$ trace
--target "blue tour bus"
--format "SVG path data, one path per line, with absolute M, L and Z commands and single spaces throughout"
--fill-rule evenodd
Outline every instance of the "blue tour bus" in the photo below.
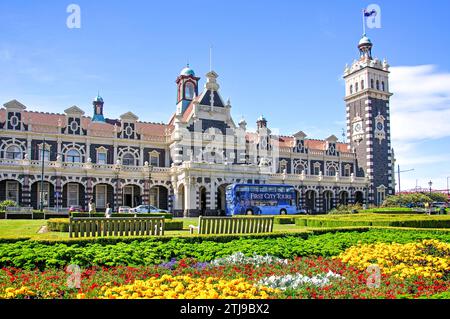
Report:
M 287 185 L 244 184 L 231 184 L 226 189 L 226 215 L 274 215 L 295 214 L 297 213 L 296 194 L 294 187 Z

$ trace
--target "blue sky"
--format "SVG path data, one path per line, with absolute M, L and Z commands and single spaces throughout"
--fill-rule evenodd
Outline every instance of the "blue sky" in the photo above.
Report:
M 138 115 L 142 121 L 166 122 L 175 109 L 176 90 L 175 79 L 188 60 L 204 85 L 204 75 L 209 69 L 209 47 L 213 45 L 213 69 L 218 73 L 222 97 L 231 98 L 233 115 L 236 121 L 243 115 L 251 128 L 261 112 L 268 120 L 270 126 L 287 135 L 303 129 L 311 138 L 324 138 L 332 134 L 341 138 L 341 131 L 345 124 L 344 84 L 341 77 L 345 64 L 358 57 L 356 45 L 362 33 L 361 9 L 372 3 L 378 4 L 382 11 L 382 29 L 368 29 L 368 34 L 374 43 L 374 55 L 388 60 L 392 67 L 391 91 L 395 94 L 391 103 L 393 144 L 401 170 L 415 168 L 414 172 L 402 174 L 402 189 L 418 186 L 426 187 L 430 178 L 437 188 L 446 188 L 446 177 L 450 175 L 448 160 L 450 153 L 450 80 L 449 39 L 450 21 L 448 17 L 450 1 L 307 1 L 197 1 L 125 1 L 1 0 L 0 8 L 0 103 L 16 98 L 33 110 L 60 112 L 73 105 L 81 107 L 89 116 L 92 112 L 91 102 L 99 89 L 105 101 L 105 116 L 113 118 L 129 110 Z M 68 29 L 66 8 L 73 2 L 81 7 L 81 29 Z

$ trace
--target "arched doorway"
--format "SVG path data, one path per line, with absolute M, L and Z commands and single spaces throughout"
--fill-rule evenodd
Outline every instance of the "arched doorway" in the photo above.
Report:
M 222 184 L 217 188 L 216 199 L 216 210 L 218 211 L 219 215 L 225 215 L 226 213 L 226 187 L 231 184 Z
M 46 181 L 45 180 L 42 184 L 41 181 L 35 181 L 31 186 L 31 206 L 36 209 L 40 209 L 42 203 L 43 208 L 55 207 L 54 189 L 54 185 Z
M 301 193 L 300 191 L 296 189 L 295 192 L 296 196 L 295 201 L 297 209 L 303 208 L 301 206 Z
M 176 200 L 176 208 L 184 212 L 185 208 L 185 189 L 183 184 L 181 184 L 178 188 L 178 192 Z
M 109 184 L 101 183 L 102 184 L 97 184 L 94 186 L 93 193 L 93 199 L 95 204 L 96 210 L 96 211 L 101 212 L 105 211 L 106 207 L 106 203 L 107 205 L 109 203 L 113 211 L 118 211 L 118 207 L 120 204 L 115 202 L 114 194 L 114 190 L 113 186 Z
M 308 190 L 305 195 L 305 203 L 308 214 L 314 214 L 316 211 L 316 198 L 317 196 L 316 191 L 312 190 Z
M 154 206 L 160 208 L 158 209 L 168 210 L 168 200 L 169 202 L 168 194 L 168 190 L 165 186 L 157 185 L 150 188 L 150 192 L 149 201 L 150 205 Z
M 328 212 L 334 208 L 333 201 L 333 192 L 328 190 L 323 193 L 323 208 L 325 212 Z
M 199 204 L 198 206 L 200 210 L 200 214 L 205 216 L 207 204 L 206 201 L 206 188 L 202 186 L 199 190 Z
M 3 180 L 1 181 L 0 182 L 0 202 L 4 201 L 5 200 L 10 200 L 14 201 L 19 206 L 22 202 L 22 186 L 20 182 L 15 180 Z
M 358 204 L 363 205 L 364 203 L 364 196 L 363 192 L 359 191 L 356 191 L 355 194 L 355 204 Z
M 139 186 L 134 184 L 127 184 L 122 186 L 122 206 L 135 207 L 141 204 L 141 190 Z
M 344 206 L 348 205 L 349 197 L 349 195 L 347 191 L 341 191 L 339 194 L 339 203 L 340 205 L 344 205 Z
M 70 208 L 72 206 L 78 206 L 84 209 L 85 209 L 85 188 L 82 184 L 74 182 L 70 182 L 63 185 L 62 194 L 62 206 Z

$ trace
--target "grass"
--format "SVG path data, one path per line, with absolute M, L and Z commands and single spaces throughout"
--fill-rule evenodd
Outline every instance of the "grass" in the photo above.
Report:
M 21 237 L 29 237 L 33 239 L 68 239 L 68 233 L 56 232 L 51 232 L 40 234 L 38 232 L 42 226 L 46 225 L 46 220 L 0 220 L 0 238 Z M 436 215 L 429 216 L 427 215 L 419 216 L 416 214 L 404 214 L 400 215 L 386 214 L 381 214 L 370 214 L 335 215 L 305 216 L 298 216 L 298 218 L 314 219 L 341 220 L 356 220 L 360 219 L 383 220 L 401 218 L 402 220 L 415 219 L 429 219 L 450 220 L 450 216 Z M 198 222 L 198 218 L 174 218 L 174 220 L 183 220 L 183 230 L 170 231 L 166 231 L 164 235 L 171 236 L 189 236 L 189 225 L 193 225 L 197 226 Z M 302 232 L 315 227 L 298 226 L 294 224 L 274 224 L 274 232 Z

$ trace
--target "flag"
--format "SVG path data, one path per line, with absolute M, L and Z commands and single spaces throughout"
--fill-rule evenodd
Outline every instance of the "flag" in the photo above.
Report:
M 377 11 L 374 9 L 373 9 L 370 11 L 369 11 L 365 9 L 364 10 L 364 16 L 367 17 L 375 16 L 377 15 Z

